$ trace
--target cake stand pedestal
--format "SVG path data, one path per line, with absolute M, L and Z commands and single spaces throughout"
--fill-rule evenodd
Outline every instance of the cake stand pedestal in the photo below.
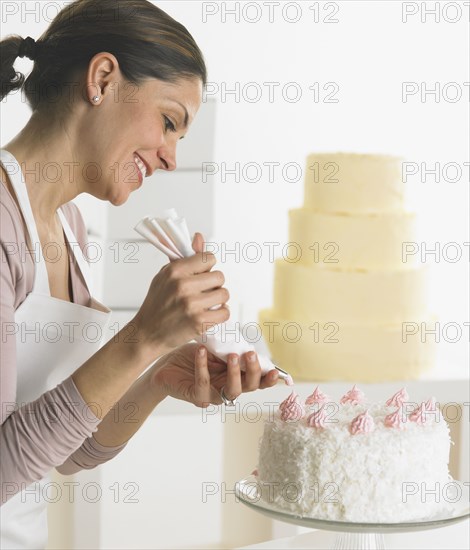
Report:
M 332 548 L 334 550 L 354 550 L 358 549 L 383 550 L 386 548 L 385 544 L 384 535 L 380 533 L 341 533 L 337 535 Z
M 296 515 L 283 510 L 271 503 L 266 502 L 261 499 L 261 491 L 260 484 L 256 476 L 251 475 L 235 484 L 235 497 L 249 507 L 260 513 L 273 519 L 300 526 L 337 532 L 337 536 L 331 550 L 381 550 L 386 548 L 384 537 L 384 533 L 399 533 L 425 530 L 439 528 L 462 521 L 470 517 L 469 496 L 469 484 L 455 481 L 455 499 L 450 495 L 454 509 L 452 513 L 444 513 L 419 521 L 395 523 L 362 523 L 339 521 L 332 521 L 310 517 Z

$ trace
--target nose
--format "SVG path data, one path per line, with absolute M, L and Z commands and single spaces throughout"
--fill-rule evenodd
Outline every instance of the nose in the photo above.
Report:
M 162 165 L 162 169 L 168 171 L 172 171 L 176 169 L 176 143 L 168 144 L 163 147 L 159 148 L 157 155 Z

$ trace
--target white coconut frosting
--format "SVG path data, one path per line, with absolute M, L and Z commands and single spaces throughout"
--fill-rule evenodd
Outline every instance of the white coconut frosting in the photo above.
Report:
M 368 403 L 356 386 L 339 403 L 332 401 L 317 389 L 304 405 L 294 392 L 281 404 L 280 408 L 265 424 L 260 446 L 258 469 L 258 480 L 264 500 L 297 515 L 331 520 L 376 523 L 408 522 L 432 516 L 453 507 L 445 498 L 446 486 L 452 481 L 448 468 L 450 445 L 449 429 L 433 399 L 416 407 L 408 401 L 406 391 L 402 390 L 386 402 Z

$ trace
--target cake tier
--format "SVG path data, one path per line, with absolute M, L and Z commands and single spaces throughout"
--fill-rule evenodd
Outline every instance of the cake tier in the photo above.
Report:
M 402 159 L 384 155 L 368 155 L 348 153 L 325 153 L 323 154 L 312 154 L 307 157 L 305 180 L 305 197 L 304 206 L 309 209 L 323 212 L 350 213 L 375 213 L 401 211 L 404 209 L 404 185 L 402 181 L 401 170 Z
M 342 380 L 358 382 L 380 382 L 398 380 L 418 379 L 422 374 L 433 367 L 436 345 L 431 337 L 421 342 L 420 334 L 402 336 L 402 325 L 383 326 L 378 325 L 366 326 L 353 326 L 345 324 L 323 323 L 302 323 L 280 316 L 269 308 L 259 312 L 260 330 L 274 363 L 291 374 L 294 380 L 320 381 L 327 380 Z M 429 330 L 435 328 L 435 323 L 429 320 Z
M 327 214 L 302 208 L 289 210 L 289 242 L 299 244 L 302 255 L 300 262 L 307 265 L 324 264 L 328 267 L 347 269 L 392 269 L 403 268 L 402 251 L 403 243 L 415 241 L 415 214 L 406 212 L 386 213 L 378 215 L 364 214 Z M 407 256 L 407 267 L 413 265 Z
M 352 419 L 365 411 L 366 405 L 338 405 L 331 402 L 325 429 L 308 427 L 305 417 L 295 422 L 282 422 L 277 411 L 274 418 L 266 422 L 261 442 L 258 469 L 258 480 L 264 498 L 295 514 L 333 520 L 360 522 L 405 522 L 428 517 L 452 507 L 441 498 L 423 496 L 424 491 L 443 490 L 451 480 L 448 470 L 450 442 L 448 426 L 436 411 L 436 419 L 430 418 L 424 425 L 406 419 L 401 429 L 385 427 L 384 417 L 398 408 L 367 404 L 369 415 L 373 418 L 374 428 L 372 432 L 352 435 L 348 429 Z
M 273 308 L 283 317 L 305 322 L 326 321 L 353 324 L 382 324 L 401 323 L 405 321 L 415 321 L 426 315 L 425 265 L 408 269 L 389 271 L 346 271 L 314 266 L 307 266 L 277 258 L 274 263 L 274 301 Z

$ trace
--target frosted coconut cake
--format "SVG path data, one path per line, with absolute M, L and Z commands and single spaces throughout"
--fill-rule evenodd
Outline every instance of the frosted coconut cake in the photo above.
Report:
M 267 420 L 260 443 L 259 460 L 256 472 L 264 500 L 296 515 L 342 521 L 384 523 L 408 522 L 432 516 L 453 507 L 438 495 L 452 479 L 448 469 L 450 445 L 449 428 L 432 397 L 419 405 L 409 403 L 405 388 L 399 391 L 385 402 L 368 403 L 363 393 L 355 386 L 336 403 L 317 388 L 303 403 L 294 391 L 282 402 L 272 418 Z

